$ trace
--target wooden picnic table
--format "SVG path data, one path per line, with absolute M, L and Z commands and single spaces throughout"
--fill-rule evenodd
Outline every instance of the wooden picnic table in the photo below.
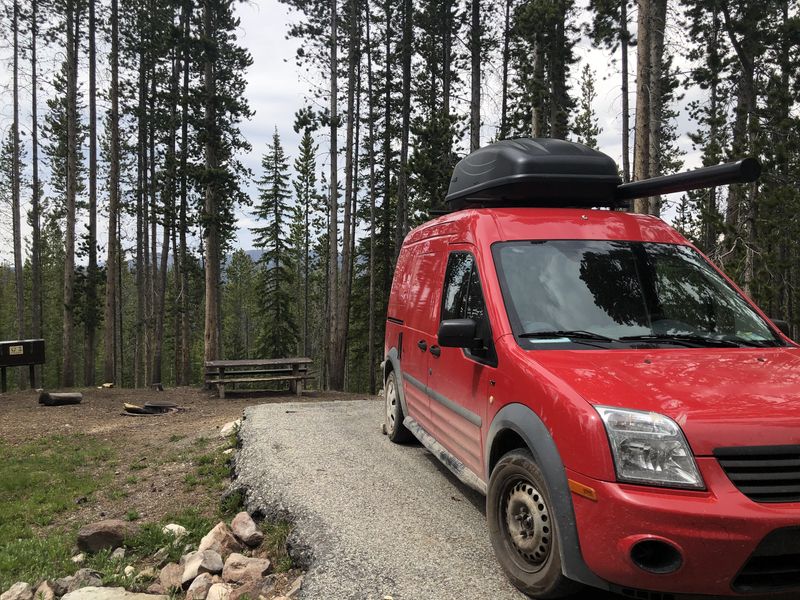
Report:
M 301 357 L 291 358 L 257 359 L 222 360 L 205 361 L 205 385 L 217 387 L 220 399 L 225 397 L 225 386 L 229 384 L 234 386 L 238 383 L 250 383 L 288 381 L 291 392 L 299 396 L 302 394 L 304 380 L 314 379 L 308 373 L 308 366 L 313 362 L 311 358 Z

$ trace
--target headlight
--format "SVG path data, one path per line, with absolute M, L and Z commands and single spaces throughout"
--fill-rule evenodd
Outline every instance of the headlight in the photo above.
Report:
M 704 483 L 693 457 L 691 450 L 680 428 L 671 418 L 655 413 L 600 406 L 595 406 L 605 425 L 615 462 L 618 480 L 638 484 L 696 489 L 704 489 Z

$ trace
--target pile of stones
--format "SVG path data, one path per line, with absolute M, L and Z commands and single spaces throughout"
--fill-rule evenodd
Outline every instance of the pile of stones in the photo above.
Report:
M 76 574 L 51 581 L 38 582 L 35 586 L 25 582 L 18 582 L 0 595 L 0 600 L 168 600 L 178 595 L 185 595 L 185 600 L 287 600 L 296 598 L 302 586 L 302 575 L 290 578 L 285 574 L 273 574 L 271 561 L 258 551 L 265 537 L 247 512 L 239 512 L 229 526 L 224 522 L 217 523 L 201 540 L 197 548 L 187 545 L 183 547 L 184 553 L 178 562 L 166 562 L 170 553 L 168 548 L 162 548 L 151 558 L 155 565 L 138 571 L 132 564 L 124 568 L 125 581 L 131 582 L 126 587 L 136 590 L 143 588 L 143 582 L 151 582 L 144 593 L 129 590 L 124 587 L 103 587 L 102 574 L 87 568 L 78 568 Z M 71 559 L 78 567 L 86 561 L 86 555 L 105 550 L 112 550 L 111 558 L 124 562 L 125 555 L 124 540 L 133 532 L 131 523 L 119 520 L 106 520 L 83 527 L 78 534 L 78 547 L 81 552 Z M 177 545 L 188 531 L 177 523 L 164 526 L 164 534 L 170 534 Z

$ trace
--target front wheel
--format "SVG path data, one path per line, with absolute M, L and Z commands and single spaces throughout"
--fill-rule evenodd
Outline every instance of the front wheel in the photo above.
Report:
M 556 599 L 567 598 L 581 589 L 581 585 L 563 576 L 559 547 L 558 529 L 544 476 L 527 449 L 518 449 L 505 454 L 498 462 L 491 474 L 487 492 L 487 518 L 491 541 L 497 558 L 510 581 L 522 592 L 537 599 Z
M 405 443 L 411 441 L 413 437 L 409 430 L 403 424 L 404 417 L 398 391 L 396 375 L 392 370 L 388 376 L 385 383 L 385 431 L 390 440 L 395 443 Z

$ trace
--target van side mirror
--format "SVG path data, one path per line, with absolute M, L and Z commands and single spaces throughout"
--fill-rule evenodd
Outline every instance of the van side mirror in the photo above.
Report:
M 771 319 L 772 323 L 785 335 L 790 338 L 791 338 L 792 333 L 791 329 L 791 325 L 786 320 L 778 319 Z
M 449 347 L 473 349 L 482 346 L 482 341 L 476 338 L 476 322 L 472 319 L 450 319 L 441 321 L 438 332 L 438 344 L 443 347 Z

